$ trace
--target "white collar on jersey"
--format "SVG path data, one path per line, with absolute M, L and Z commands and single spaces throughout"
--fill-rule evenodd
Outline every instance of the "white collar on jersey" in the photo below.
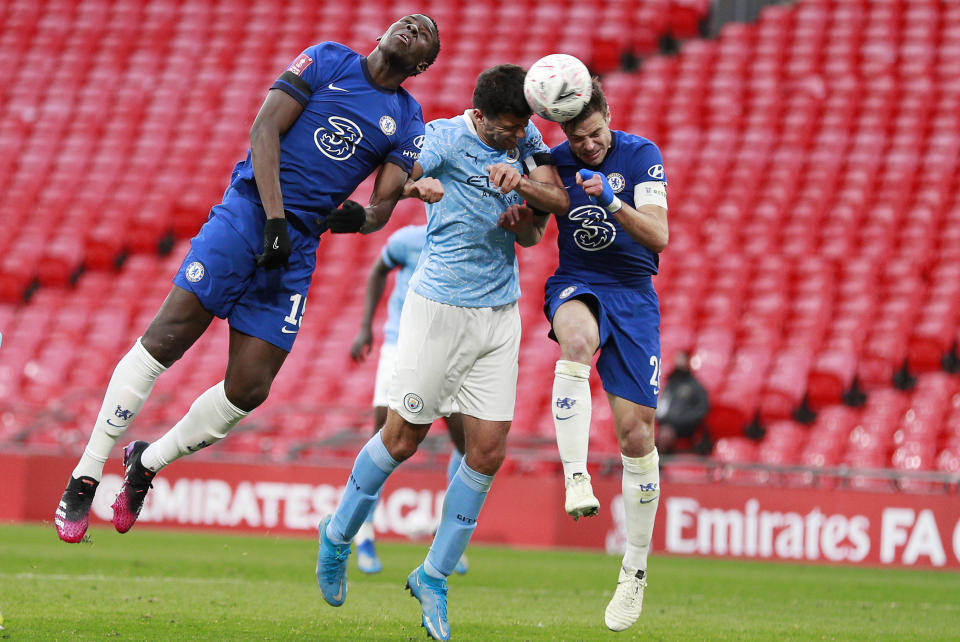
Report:
M 474 124 L 471 114 L 472 108 L 464 111 L 462 117 L 466 124 L 469 131 L 474 135 L 479 137 Z

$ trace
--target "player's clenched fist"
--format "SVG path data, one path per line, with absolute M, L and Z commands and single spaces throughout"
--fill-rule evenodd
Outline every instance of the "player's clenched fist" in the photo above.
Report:
M 620 199 L 615 195 L 604 174 L 586 169 L 580 169 L 576 176 L 576 181 L 594 201 L 609 212 L 614 213 L 620 210 L 622 206 Z
M 514 190 L 520 184 L 522 177 L 519 171 L 513 166 L 503 163 L 497 163 L 487 167 L 489 174 L 490 185 L 500 189 L 501 193 L 506 194 Z
M 422 177 L 419 180 L 407 183 L 404 188 L 404 196 L 417 198 L 426 203 L 435 203 L 442 199 L 444 192 L 443 184 L 440 180 L 430 177 Z

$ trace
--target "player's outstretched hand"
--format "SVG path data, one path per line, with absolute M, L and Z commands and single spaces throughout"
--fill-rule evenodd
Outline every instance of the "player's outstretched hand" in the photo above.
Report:
M 518 225 L 527 220 L 531 219 L 535 213 L 529 206 L 523 205 L 515 204 L 512 205 L 500 215 L 498 225 L 515 232 Z
M 369 328 L 361 328 L 354 339 L 350 349 L 350 355 L 353 361 L 359 363 L 364 361 L 371 351 L 373 339 L 372 333 Z
M 291 252 L 291 244 L 288 233 L 286 218 L 270 218 L 265 221 L 264 232 L 264 252 L 255 256 L 257 266 L 270 270 L 288 266 Z
M 365 208 L 361 205 L 351 200 L 347 200 L 342 203 L 340 208 L 330 211 L 326 218 L 327 226 L 331 233 L 355 233 L 360 231 L 366 220 Z
M 489 179 L 491 186 L 499 188 L 502 194 L 506 194 L 514 190 L 520 184 L 522 177 L 519 171 L 514 167 L 505 163 L 496 163 L 486 168 L 489 173 Z
M 609 212 L 614 213 L 620 209 L 622 205 L 618 197 L 614 194 L 612 189 L 604 174 L 587 169 L 580 169 L 576 177 L 577 184 L 581 185 L 585 192 L 599 205 Z
M 444 192 L 444 188 L 442 182 L 438 179 L 431 177 L 422 177 L 416 181 L 409 183 L 409 187 L 406 188 L 404 196 L 414 197 L 426 203 L 435 203 L 442 199 Z

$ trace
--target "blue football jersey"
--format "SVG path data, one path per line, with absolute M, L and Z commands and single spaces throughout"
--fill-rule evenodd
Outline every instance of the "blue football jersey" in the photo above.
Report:
M 391 269 L 398 268 L 393 289 L 388 302 L 388 310 L 387 319 L 384 325 L 384 343 L 397 343 L 398 337 L 399 321 L 403 305 L 409 286 L 409 281 L 417 266 L 426 238 L 426 225 L 409 225 L 398 230 L 390 236 L 381 253 L 381 257 L 385 265 Z
M 419 294 L 434 301 L 464 307 L 493 307 L 516 301 L 521 296 L 515 249 L 516 236 L 513 232 L 498 226 L 499 217 L 508 207 L 524 200 L 515 192 L 504 194 L 490 184 L 488 166 L 497 163 L 511 164 L 523 173 L 526 160 L 535 154 L 550 153 L 535 125 L 530 121 L 516 149 L 504 151 L 492 148 L 481 141 L 469 115 L 465 114 L 454 118 L 428 122 L 426 136 L 419 162 L 426 176 L 437 178 L 443 183 L 445 194 L 439 202 L 427 205 L 427 239 L 420 265 L 411 280 L 411 287 Z
M 557 216 L 559 259 L 558 275 L 574 276 L 596 285 L 638 286 L 658 272 L 659 256 L 632 238 L 624 229 L 614 216 L 595 203 L 576 182 L 576 173 L 584 168 L 603 173 L 621 201 L 634 207 L 634 189 L 641 183 L 654 181 L 666 183 L 661 153 L 654 143 L 642 137 L 614 130 L 612 134 L 612 146 L 600 167 L 585 166 L 572 152 L 567 141 L 552 150 L 559 174 L 570 195 L 570 209 L 566 216 Z
M 298 101 L 305 109 L 281 139 L 280 182 L 285 209 L 303 222 L 317 236 L 326 229 L 325 219 L 317 214 L 339 206 L 365 178 L 387 161 L 395 163 L 409 173 L 419 157 L 424 131 L 421 107 L 405 89 L 390 90 L 377 85 L 370 76 L 365 57 L 338 43 L 326 42 L 309 47 L 298 56 L 271 88 L 283 91 Z M 235 167 L 232 185 L 246 198 L 260 203 L 249 150 L 247 158 Z

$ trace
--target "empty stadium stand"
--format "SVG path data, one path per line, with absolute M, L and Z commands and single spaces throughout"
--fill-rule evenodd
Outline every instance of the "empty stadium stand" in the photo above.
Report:
M 688 470 L 737 483 L 839 484 L 814 469 L 960 472 L 960 385 L 957 346 L 960 335 L 960 5 L 929 0 L 810 0 L 765 8 L 755 23 L 730 23 L 712 41 L 695 37 L 709 2 L 672 0 L 575 2 L 530 0 L 293 2 L 11 0 L 0 5 L 0 187 L 0 217 L 8 231 L 0 237 L 0 444 L 79 453 L 115 362 L 150 321 L 192 236 L 224 189 L 232 166 L 245 155 L 247 130 L 272 80 L 307 44 L 330 38 L 368 51 L 390 17 L 423 10 L 439 22 L 443 50 L 434 68 L 407 84 L 430 119 L 463 112 L 479 70 L 504 61 L 526 64 L 552 51 L 577 54 L 602 76 L 617 128 L 646 135 L 661 146 L 669 179 L 671 240 L 655 283 L 661 296 L 664 364 L 680 349 L 689 350 L 712 400 L 707 423 L 716 444 L 712 462 Z M 354 365 L 346 354 L 359 318 L 366 272 L 388 234 L 322 239 L 303 333 L 274 386 L 270 399 L 207 457 L 245 456 L 308 460 L 352 452 L 368 430 L 374 363 Z M 512 466 L 536 471 L 551 467 L 550 381 L 556 355 L 541 308 L 542 283 L 556 265 L 554 226 L 541 246 L 520 252 L 524 330 Z M 149 439 L 172 426 L 199 392 L 223 376 L 227 335 L 221 322 L 161 379 L 131 433 Z M 596 380 L 591 448 L 601 463 L 618 452 L 607 402 Z M 932 483 L 920 477 L 844 476 L 853 487 L 928 491 Z M 423 219 L 422 206 L 404 201 L 387 229 Z M 668 33 L 685 40 L 676 56 L 652 56 L 660 37 Z M 644 59 L 638 71 L 620 70 L 625 52 Z M 549 143 L 563 139 L 556 125 L 538 121 Z

